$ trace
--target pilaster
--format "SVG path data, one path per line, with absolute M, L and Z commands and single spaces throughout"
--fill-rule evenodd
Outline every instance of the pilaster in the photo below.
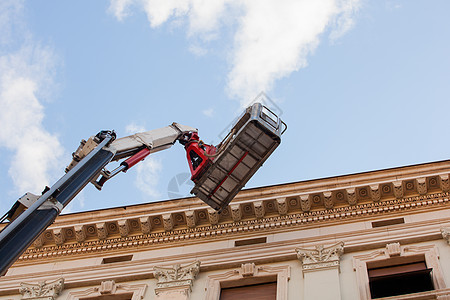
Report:
M 341 291 L 340 293 L 339 274 L 340 256 L 342 255 L 344 243 L 340 242 L 330 246 L 318 245 L 313 249 L 296 248 L 298 259 L 301 261 L 304 280 L 304 299 L 307 300 L 319 299 L 328 300 L 335 300 L 340 299 Z

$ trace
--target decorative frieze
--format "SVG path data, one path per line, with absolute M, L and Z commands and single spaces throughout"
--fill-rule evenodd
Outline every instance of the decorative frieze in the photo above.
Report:
M 26 283 L 21 283 L 20 286 L 19 291 L 22 296 L 22 299 L 44 300 L 54 300 L 60 294 L 64 287 L 64 278 L 61 278 L 47 283 L 46 281 L 40 282 L 36 284 Z
M 69 300 L 92 299 L 124 299 L 122 298 L 130 299 L 130 295 L 132 300 L 142 300 L 144 297 L 147 288 L 147 284 L 141 284 L 131 285 L 122 283 L 118 284 L 113 280 L 107 280 L 101 282 L 99 286 L 95 286 L 84 290 L 69 291 L 66 299 Z
M 163 299 L 170 298 L 170 294 L 180 294 L 184 295 L 188 297 L 190 292 L 193 285 L 194 280 L 200 270 L 200 264 L 199 260 L 192 263 L 184 266 L 177 264 L 170 267 L 154 266 L 154 275 L 157 281 L 157 287 L 155 290 L 156 295 Z
M 308 271 L 312 271 L 322 269 L 335 268 L 339 268 L 339 261 L 344 249 L 344 242 L 339 242 L 333 245 L 325 247 L 324 245 L 317 245 L 314 249 L 310 249 L 298 248 L 296 250 L 298 259 L 302 262 L 302 268 L 304 272 Z
M 259 219 L 263 218 L 265 215 L 265 210 L 263 201 L 254 201 L 253 204 L 255 215 L 256 218 Z

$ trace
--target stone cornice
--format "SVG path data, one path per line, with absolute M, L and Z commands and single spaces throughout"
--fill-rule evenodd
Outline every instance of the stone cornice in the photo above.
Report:
M 221 238 L 268 231 L 272 232 L 351 222 L 369 216 L 373 218 L 382 218 L 394 214 L 403 214 L 448 208 L 450 161 L 434 163 L 300 182 L 245 190 L 239 193 L 227 210 L 220 215 L 210 209 L 199 199 L 189 198 L 65 215 L 58 217 L 55 223 L 37 239 L 32 247 L 25 252 L 18 263 L 46 257 L 63 257 L 69 255 L 83 255 L 87 253 L 122 250 L 137 247 L 164 245 L 181 241 L 184 243 L 202 241 L 211 237 Z
M 75 242 L 49 245 L 45 245 L 38 248 L 30 248 L 19 258 L 19 263 L 44 258 L 53 258 L 77 255 L 84 255 L 91 253 L 117 251 L 128 251 L 137 247 L 143 249 L 147 247 L 166 246 L 176 243 L 193 243 L 207 240 L 213 237 L 217 240 L 233 237 L 237 238 L 243 234 L 261 234 L 304 229 L 319 226 L 341 224 L 345 222 L 352 222 L 369 217 L 374 220 L 378 218 L 385 218 L 392 215 L 399 216 L 417 212 L 431 211 L 449 207 L 448 193 L 437 193 L 420 196 L 354 205 L 338 207 L 330 209 L 282 215 L 278 214 L 261 218 L 249 218 L 234 222 L 220 223 L 215 225 L 207 224 L 193 228 L 188 227 L 167 231 L 151 232 L 147 234 L 139 234 L 124 236 L 119 233 L 113 237 L 92 239 L 81 242 Z M 115 224 L 110 222 L 104 222 L 108 224 Z

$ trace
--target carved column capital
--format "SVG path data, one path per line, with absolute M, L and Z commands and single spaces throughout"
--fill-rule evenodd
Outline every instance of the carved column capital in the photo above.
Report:
M 298 259 L 302 262 L 302 268 L 304 272 L 317 270 L 324 269 L 335 268 L 339 268 L 340 262 L 340 256 L 342 255 L 344 248 L 344 242 L 339 242 L 335 244 L 327 247 L 323 245 L 317 245 L 314 249 L 310 249 L 298 248 L 296 250 Z
M 154 266 L 154 275 L 157 280 L 157 287 L 155 290 L 156 295 L 164 300 L 164 297 L 169 298 L 171 294 L 182 294 L 188 297 L 193 285 L 193 282 L 200 270 L 200 261 L 196 261 L 192 263 L 184 266 L 177 264 L 171 267 L 164 267 Z
M 22 296 L 22 299 L 29 299 L 38 300 L 42 299 L 53 300 L 60 294 L 64 287 L 64 278 L 61 278 L 54 281 L 48 282 L 44 281 L 36 284 L 25 283 L 21 283 L 20 286 L 19 291 Z

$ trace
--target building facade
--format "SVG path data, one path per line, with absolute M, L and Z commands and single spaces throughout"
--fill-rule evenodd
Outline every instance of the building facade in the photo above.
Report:
M 450 299 L 450 206 L 449 202 L 450 182 L 450 160 L 343 176 L 242 190 L 227 209 L 219 214 L 194 197 L 132 206 L 63 215 L 41 235 L 0 280 L 0 299 L 136 300 L 141 299 L 275 299 L 280 300 L 295 299 L 304 300 L 327 299 Z

